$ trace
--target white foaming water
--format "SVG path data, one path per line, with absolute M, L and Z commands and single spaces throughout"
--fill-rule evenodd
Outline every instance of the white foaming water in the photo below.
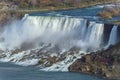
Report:
M 97 50 L 103 48 L 103 42 L 104 28 L 104 24 L 101 23 L 91 22 L 87 25 L 87 20 L 85 19 L 76 18 L 64 17 L 43 16 L 33 16 L 25 15 L 25 16 L 22 20 L 18 21 L 14 21 L 13 23 L 8 26 L 4 26 L 4 30 L 1 32 L 0 37 L 0 50 L 2 50 L 1 54 L 0 55 L 0 60 L 8 62 L 9 61 L 13 62 L 17 64 L 26 66 L 29 65 L 37 65 L 40 59 L 41 60 L 44 56 L 46 59 L 46 54 L 50 53 L 51 55 L 56 54 L 62 53 L 62 51 L 66 50 L 69 54 L 69 50 L 74 47 L 76 47 L 80 48 L 81 51 L 87 51 L 89 52 Z M 76 59 L 81 57 L 80 54 L 82 54 L 78 52 L 73 55 L 66 55 L 66 58 L 63 60 L 52 65 L 51 67 L 43 69 L 43 70 L 54 71 L 67 71 L 67 69 Z M 112 44 L 116 42 L 116 36 L 117 28 L 114 26 L 111 32 L 109 43 Z M 18 49 L 23 50 L 19 52 L 12 53 L 15 50 Z
M 34 43 L 34 45 L 35 47 L 35 44 L 39 44 L 39 41 L 45 43 L 47 43 L 60 44 L 57 42 L 61 41 L 61 43 L 64 43 L 65 40 L 60 41 L 61 37 L 67 38 L 69 41 L 70 42 L 70 39 L 69 38 L 74 35 L 74 29 L 80 25 L 78 23 L 82 24 L 81 23 L 82 20 L 76 19 L 63 18 L 51 17 L 39 17 L 25 16 L 22 20 L 22 21 L 15 22 L 9 26 L 5 27 L 4 31 L 1 35 L 0 38 L 3 39 L 3 40 L 0 45 L 1 45 L 1 49 L 4 50 L 6 49 L 11 50 L 16 48 L 20 48 L 22 44 L 26 42 L 29 43 L 34 42 L 34 41 L 35 39 L 37 43 Z M 71 36 L 67 36 L 70 32 L 72 33 Z M 40 38 L 39 40 L 36 40 L 37 39 Z M 72 43 L 68 43 L 70 44 Z
M 89 37 L 88 35 L 89 38 L 88 39 L 88 44 L 93 46 L 91 48 L 95 49 L 99 49 L 101 47 L 102 43 L 103 36 L 104 28 L 104 24 L 102 24 L 98 23 L 100 24 L 92 23 L 92 28 L 90 24 L 91 29 L 90 29 L 91 31 L 90 34 L 88 30 Z
M 39 16 L 31 16 L 25 15 L 25 17 L 21 20 L 23 21 L 17 21 L 8 26 L 6 26 L 3 32 L 0 36 L 0 40 L 1 38 L 2 40 L 0 43 L 0 49 L 3 50 L 11 50 L 21 48 L 23 46 L 30 47 L 25 45 L 32 43 L 31 44 L 31 46 L 32 48 L 39 47 L 40 42 L 41 43 L 45 43 L 49 44 L 50 43 L 56 45 L 61 49 L 61 48 L 65 48 L 68 49 L 74 46 L 81 46 L 81 44 L 85 43 L 86 46 L 86 43 L 84 41 L 87 31 L 90 28 L 87 28 L 87 20 L 83 19 L 75 18 L 61 17 Z M 102 39 L 103 28 L 102 24 L 96 23 L 93 24 L 95 25 L 91 26 L 92 29 L 90 33 L 89 32 L 90 36 L 88 36 L 90 45 L 92 46 L 94 45 L 91 45 L 93 42 L 98 44 L 97 47 L 99 47 L 101 39 Z M 79 45 L 77 44 L 78 42 L 79 44 Z M 96 40 L 95 38 L 96 36 Z M 82 43 L 79 43 L 80 42 Z M 95 49 L 95 46 L 94 47 Z

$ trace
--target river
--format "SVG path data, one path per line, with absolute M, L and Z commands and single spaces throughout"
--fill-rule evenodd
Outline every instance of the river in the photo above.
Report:
M 103 80 L 99 78 L 96 78 L 98 77 L 83 74 L 77 73 L 61 72 L 43 72 L 38 69 L 40 68 L 30 67 L 23 67 L 16 65 L 14 65 L 10 63 L 0 63 L 0 80 Z

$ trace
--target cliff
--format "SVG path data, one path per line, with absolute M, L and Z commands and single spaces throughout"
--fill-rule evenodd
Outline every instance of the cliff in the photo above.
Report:
M 94 52 L 91 53 L 83 56 L 82 57 L 81 59 L 77 59 L 71 66 L 70 64 L 69 71 L 72 72 L 80 72 L 90 74 L 92 74 L 108 78 L 108 79 L 112 79 L 119 80 L 120 78 L 120 43 L 118 43 L 118 44 L 114 46 L 110 46 L 107 50 L 105 50 Z

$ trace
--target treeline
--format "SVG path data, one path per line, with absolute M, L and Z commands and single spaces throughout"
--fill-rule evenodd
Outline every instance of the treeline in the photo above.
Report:
M 101 3 L 102 2 L 115 1 L 117 0 L 6 0 L 7 2 L 11 2 L 16 5 L 17 5 L 21 8 L 26 8 L 27 7 L 31 8 L 38 7 L 53 7 L 64 6 L 68 7 L 66 6 L 71 7 L 78 7 L 84 4 L 86 5 L 91 3 L 94 2 L 95 3 L 96 2 L 100 2 Z

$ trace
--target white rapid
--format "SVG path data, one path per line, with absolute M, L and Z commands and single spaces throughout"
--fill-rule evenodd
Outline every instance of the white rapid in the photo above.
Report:
M 67 71 L 68 66 L 73 63 L 76 59 L 81 57 L 81 54 L 89 52 L 95 51 L 104 47 L 103 41 L 104 31 L 104 24 L 95 22 L 89 22 L 85 19 L 68 17 L 64 17 L 44 16 L 33 16 L 25 15 L 25 16 L 22 20 L 18 21 L 14 21 L 9 25 L 2 27 L 4 28 L 2 32 L 0 32 L 0 59 L 1 61 L 10 62 L 8 61 L 13 62 L 20 65 L 38 65 L 43 66 L 41 67 L 45 69 L 41 69 L 43 70 L 52 71 L 56 70 L 57 71 Z M 111 32 L 111 35 L 109 40 L 109 44 L 115 44 L 116 40 L 117 28 L 118 27 L 114 26 Z M 48 60 L 55 59 L 56 59 L 54 63 L 54 64 Z M 46 64 L 48 68 L 45 68 L 46 66 Z M 49 64 L 49 68 L 48 66 Z

